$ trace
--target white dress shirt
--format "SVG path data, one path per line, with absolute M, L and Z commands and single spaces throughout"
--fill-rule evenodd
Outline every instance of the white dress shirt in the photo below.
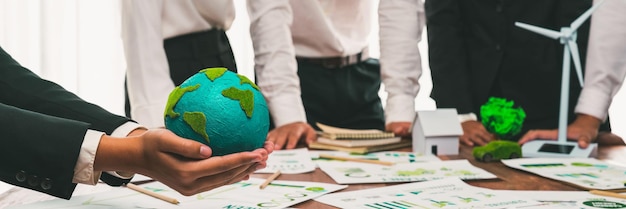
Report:
M 591 24 L 587 56 L 584 86 L 581 92 L 575 111 L 577 113 L 582 113 L 593 116 L 603 121 L 607 119 L 608 110 L 613 98 L 621 87 L 626 74 L 626 1 L 622 0 L 607 0 L 591 15 Z M 597 0 L 593 2 L 598 4 Z
M 227 30 L 231 25 L 235 17 L 234 5 L 232 0 L 126 0 L 122 2 L 122 35 L 127 65 L 127 80 L 128 90 L 131 107 L 131 117 L 139 123 L 151 128 L 164 126 L 163 114 L 169 94 L 175 87 L 171 79 L 167 60 L 163 45 L 164 40 L 171 37 L 216 28 Z
M 84 184 L 95 185 L 102 174 L 94 170 L 94 163 L 97 149 L 101 138 L 105 133 L 88 129 L 84 138 L 74 170 L 73 183 L 80 183 Z M 133 122 L 127 122 L 113 131 L 111 136 L 116 137 L 125 137 L 134 130 L 143 127 Z M 120 178 L 124 178 L 128 179 L 132 177 L 132 174 L 123 174 L 116 172 L 108 172 L 112 175 Z
M 367 0 L 252 0 L 248 2 L 251 25 L 251 33 L 255 54 L 255 70 L 258 84 L 267 101 L 274 123 L 279 126 L 294 122 L 306 122 L 306 117 L 302 101 L 295 57 L 335 57 L 353 55 L 368 49 L 373 1 Z M 402 121 L 409 122 L 413 121 L 415 114 L 414 100 L 419 90 L 418 80 L 421 75 L 421 62 L 417 44 L 420 40 L 425 21 L 424 16 L 423 4 L 421 0 L 382 0 L 378 5 L 380 32 L 381 55 L 380 59 L 382 81 L 388 94 L 387 105 L 385 112 L 387 123 Z

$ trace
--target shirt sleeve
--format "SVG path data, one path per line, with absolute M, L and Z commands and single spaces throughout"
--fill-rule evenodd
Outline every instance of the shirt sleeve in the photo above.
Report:
M 96 172 L 94 169 L 94 163 L 97 149 L 101 138 L 105 133 L 92 130 L 87 130 L 81 148 L 75 168 L 72 182 L 91 185 L 95 185 L 100 177 L 102 172 Z M 144 128 L 138 124 L 131 122 L 127 122 L 113 131 L 111 136 L 118 137 L 125 137 L 132 131 L 139 128 Z M 130 173 L 114 172 L 109 172 L 110 174 L 119 178 L 128 179 L 132 178 L 134 174 Z
M 380 47 L 381 53 L 380 57 L 382 81 L 388 94 L 385 112 L 386 122 L 413 121 L 415 114 L 415 98 L 419 92 L 420 86 L 418 81 L 422 73 L 421 60 L 418 44 L 421 40 L 421 37 L 425 22 L 424 6 L 421 0 L 387 0 L 379 2 Z
M 166 55 L 163 46 L 162 23 L 162 18 L 163 0 L 133 0 L 131 1 L 122 1 L 122 37 L 127 65 L 127 85 L 131 109 L 131 117 L 139 123 L 151 128 L 160 127 L 164 127 L 163 113 L 169 94 L 175 87 L 173 82 L 170 77 L 169 69 Z
M 575 110 L 576 113 L 581 113 L 593 116 L 603 121 L 607 119 L 608 110 L 613 98 L 621 87 L 626 74 L 626 61 L 624 58 L 626 55 L 626 27 L 622 27 L 626 24 L 626 1 L 611 0 L 613 1 L 605 1 L 592 15 L 588 50 L 584 85 Z M 594 1 L 595 4 L 601 1 Z
M 295 58 L 295 51 L 291 35 L 290 27 L 293 16 L 291 7 L 288 0 L 252 0 L 247 2 L 250 19 L 250 29 L 255 55 L 255 65 L 256 81 L 266 99 L 273 121 L 277 127 L 294 122 L 306 122 L 306 117 L 303 104 L 300 95 L 301 93 L 299 79 L 297 73 L 297 66 Z

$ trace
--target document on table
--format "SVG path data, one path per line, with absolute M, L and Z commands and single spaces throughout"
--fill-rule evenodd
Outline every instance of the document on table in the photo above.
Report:
M 330 176 L 334 180 L 339 184 L 381 183 L 394 182 L 405 182 L 424 181 L 440 179 L 451 177 L 456 177 L 464 180 L 481 179 L 494 179 L 498 177 L 480 168 L 473 166 L 466 160 L 447 160 L 449 161 L 410 163 L 399 163 L 392 166 L 388 166 L 356 162 L 324 161 L 317 162 L 320 169 Z
M 268 158 L 266 168 L 257 171 L 254 173 L 275 173 L 278 169 L 284 174 L 295 174 L 311 172 L 315 170 L 316 166 L 312 160 L 308 151 L 308 149 L 304 148 L 299 149 L 285 150 L 276 150 L 271 153 Z
M 9 190 L 14 187 L 13 185 L 5 183 L 1 181 L 0 182 L 0 195 L 8 191 Z
M 141 187 L 147 190 L 178 200 L 180 203 L 176 205 L 164 201 L 135 191 L 127 188 L 120 188 L 110 192 L 97 193 L 81 196 L 77 196 L 73 197 L 69 200 L 61 199 L 57 199 L 19 206 L 11 207 L 13 209 L 39 209 L 80 208 L 84 209 L 101 208 L 133 209 L 138 208 L 250 208 L 285 208 L 325 194 L 344 189 L 346 185 L 341 185 L 313 182 L 291 181 L 284 181 L 276 180 L 269 184 L 266 188 L 261 191 L 258 187 L 265 179 L 251 178 L 249 180 L 227 185 L 205 192 L 190 196 L 184 196 L 163 184 L 159 182 L 155 182 L 139 185 Z
M 433 155 L 425 155 L 417 153 L 409 152 L 388 151 L 368 153 L 369 154 L 354 154 L 345 152 L 337 151 L 315 150 L 309 150 L 310 155 L 314 162 L 321 161 L 327 161 L 330 159 L 323 159 L 319 158 L 320 154 L 330 155 L 334 156 L 355 158 L 371 160 L 376 160 L 388 162 L 399 163 L 408 163 L 431 162 L 435 162 L 442 161 L 437 156 Z
M 519 158 L 521 159 L 501 160 L 504 164 L 510 167 L 529 172 L 545 177 L 577 185 L 583 188 L 605 190 L 626 188 L 626 167 L 623 167 L 592 158 Z
M 539 205 L 542 203 L 523 197 L 500 193 L 499 191 L 476 187 L 467 184 L 457 178 L 447 178 L 443 179 L 423 182 L 411 183 L 382 187 L 378 188 L 328 194 L 313 200 L 340 208 L 362 209 L 395 209 L 418 208 L 481 208 L 485 209 L 494 208 L 522 208 L 526 209 L 526 207 Z
M 626 208 L 626 199 L 622 199 L 602 196 L 592 194 L 586 191 L 530 191 L 508 190 L 500 190 L 501 194 L 505 194 L 512 196 L 524 197 L 530 199 L 543 203 L 546 207 L 553 208 L 561 208 L 565 209 L 578 208 L 582 209 L 613 208 L 619 208 L 623 209 Z M 528 207 L 531 208 L 545 208 L 543 207 Z

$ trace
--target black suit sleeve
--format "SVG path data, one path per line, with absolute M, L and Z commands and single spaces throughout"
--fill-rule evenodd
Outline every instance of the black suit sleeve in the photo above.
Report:
M 87 129 L 97 130 L 110 134 L 119 126 L 131 120 L 113 114 L 93 104 L 86 102 L 55 83 L 42 79 L 13 60 L 5 51 L 0 48 L 0 113 L 1 117 L 0 124 L 0 180 L 16 185 L 47 193 L 62 198 L 69 198 L 76 186 L 72 182 L 74 169 L 82 143 Z
M 47 193 L 62 198 L 69 198 L 76 186 L 72 181 L 74 169 L 81 146 L 83 138 L 88 127 L 86 123 L 45 115 L 30 111 L 21 109 L 0 103 L 0 114 L 4 117 L 0 122 L 0 130 L 2 134 L 2 140 L 0 140 L 0 158 L 2 162 L 0 169 L 0 179 L 11 184 Z
M 435 101 L 438 108 L 457 108 L 458 113 L 467 113 L 472 112 L 471 89 L 468 65 L 467 48 L 464 38 L 464 23 L 461 17 L 461 1 L 457 0 L 425 0 L 425 6 L 429 52 L 429 60 L 433 85 L 431 96 Z

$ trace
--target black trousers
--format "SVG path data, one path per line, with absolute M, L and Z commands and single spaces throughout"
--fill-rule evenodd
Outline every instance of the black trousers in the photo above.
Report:
M 381 84 L 380 71 L 380 65 L 377 59 L 367 59 L 367 60 L 351 65 L 335 69 L 329 69 L 317 64 L 306 62 L 308 61 L 298 60 L 298 74 L 300 79 L 301 91 L 301 95 L 306 113 L 308 123 L 318 130 L 320 129 L 314 124 L 317 122 L 328 125 L 339 127 L 357 129 L 375 129 L 384 130 L 385 121 L 383 109 L 380 98 L 378 94 Z
M 164 40 L 164 47 L 168 62 L 170 72 L 170 76 L 175 85 L 178 86 L 188 78 L 203 69 L 213 67 L 226 67 L 227 69 L 236 73 L 237 69 L 233 53 L 227 37 L 225 31 L 216 29 L 211 30 L 182 35 Z M 125 112 L 127 117 L 130 117 L 130 103 L 128 95 L 128 91 L 125 82 Z

